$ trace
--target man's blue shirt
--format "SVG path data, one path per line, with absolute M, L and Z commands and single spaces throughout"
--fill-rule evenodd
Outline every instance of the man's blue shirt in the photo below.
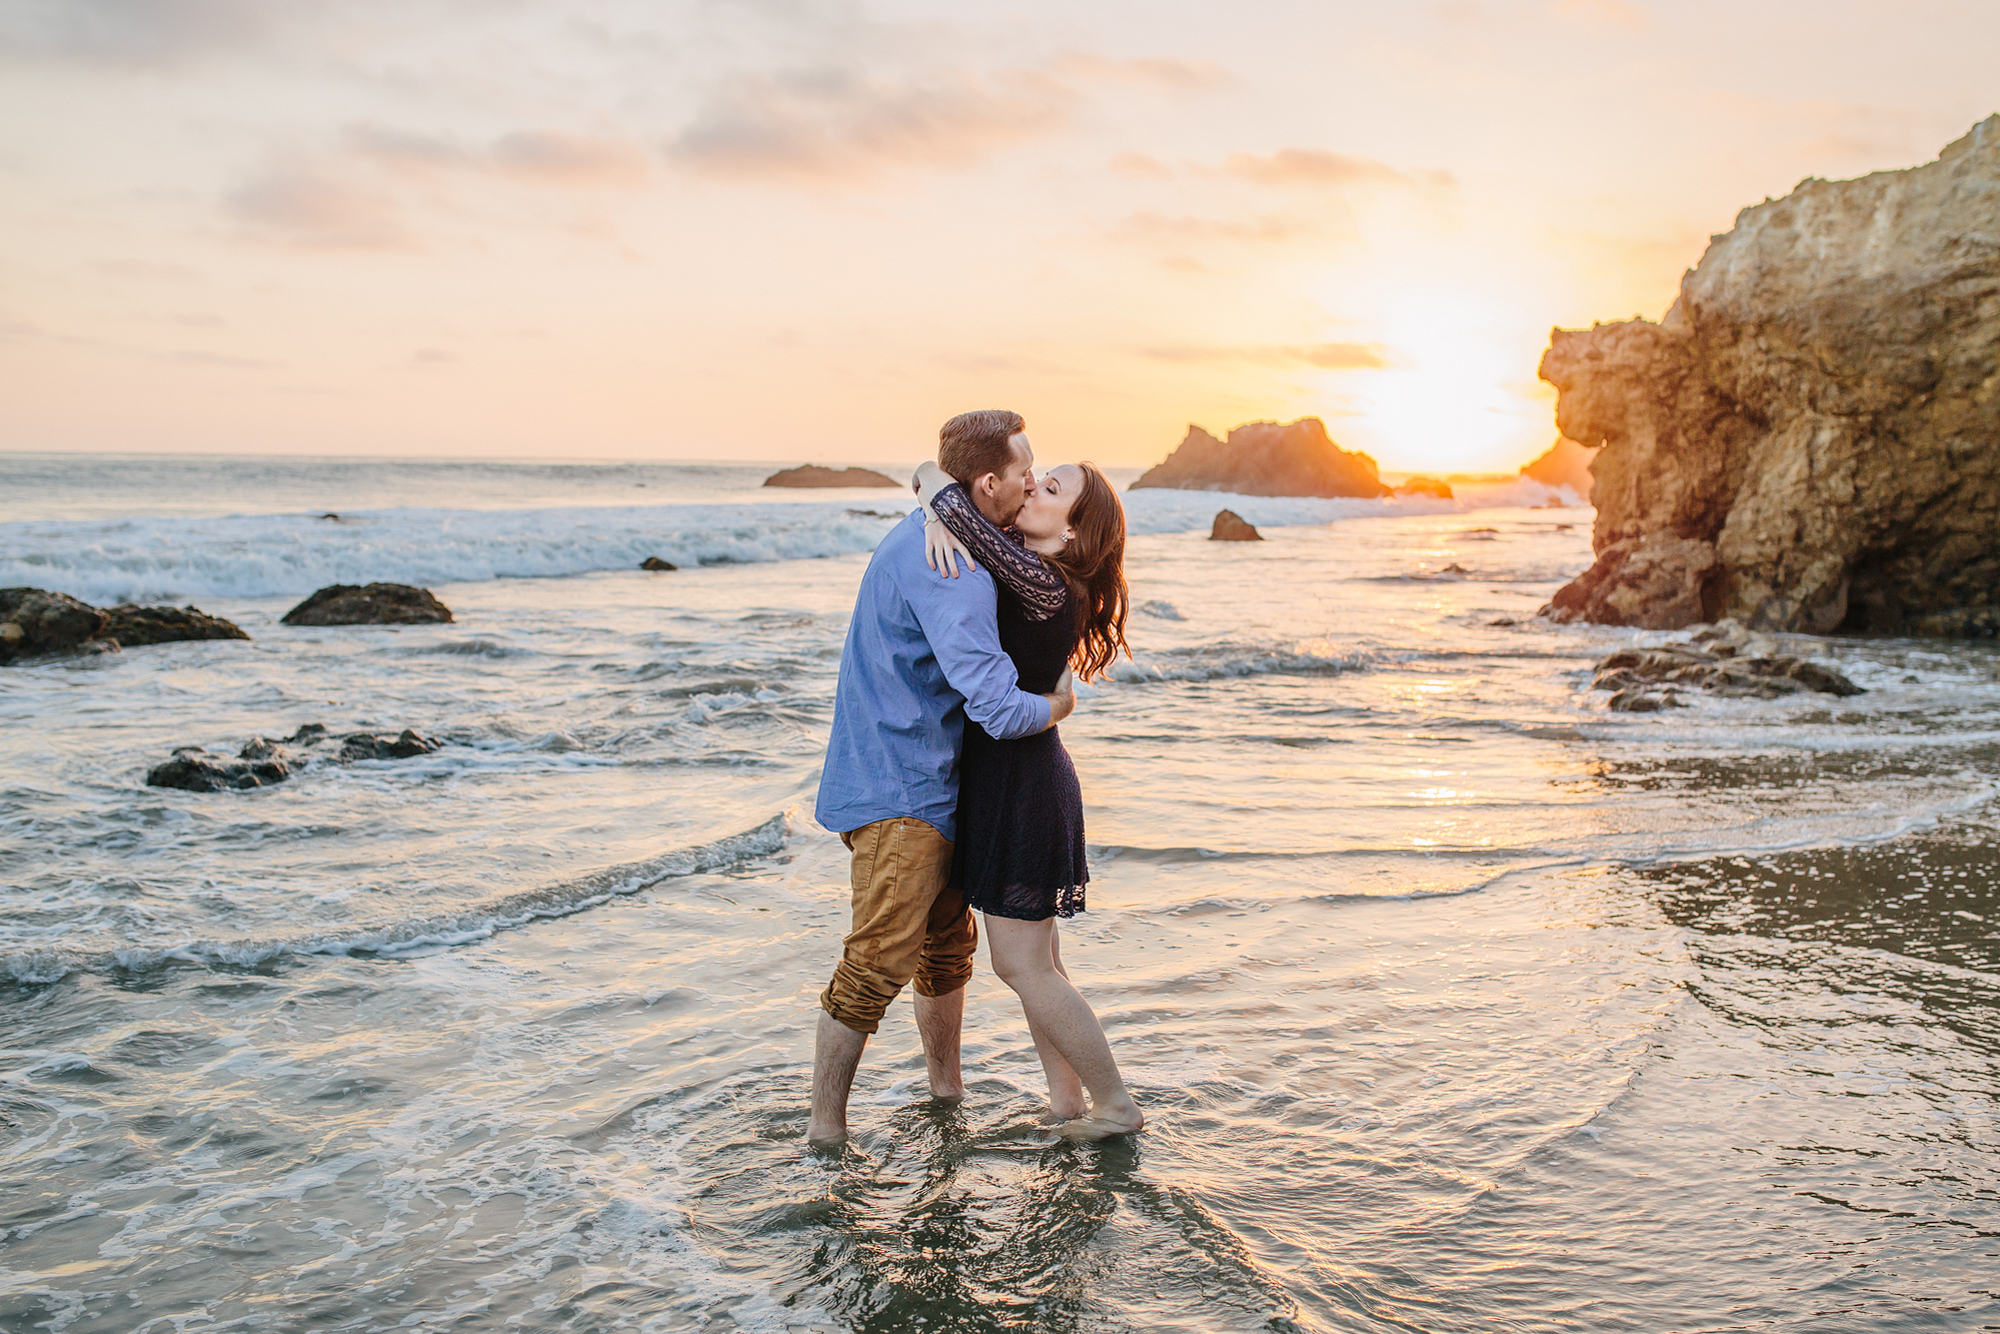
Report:
M 958 579 L 944 578 L 927 564 L 921 511 L 915 511 L 879 543 L 860 586 L 839 669 L 834 718 L 814 814 L 822 827 L 841 833 L 887 818 L 918 817 L 954 840 L 959 756 L 965 719 L 969 716 L 997 738 L 1010 739 L 1041 732 L 1051 720 L 1046 698 L 1019 690 L 1016 668 L 999 643 L 993 582 L 985 570 L 962 570 Z

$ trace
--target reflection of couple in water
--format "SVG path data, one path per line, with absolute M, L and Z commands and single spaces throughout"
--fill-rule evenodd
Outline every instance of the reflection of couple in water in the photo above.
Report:
M 862 581 L 840 665 L 834 718 L 815 816 L 852 850 L 852 925 L 832 979 L 820 996 L 808 1140 L 823 1145 L 845 1138 L 847 1099 L 863 1047 L 897 993 L 910 981 L 933 1097 L 961 1098 L 960 1026 L 978 933 L 971 911 L 983 914 L 993 970 L 1019 997 L 1049 1084 L 1051 1110 L 1066 1136 L 1100 1138 L 1139 1130 L 1145 1120 L 1125 1087 L 1097 1018 L 1062 968 L 1055 920 L 1082 911 L 1087 878 L 1080 785 L 1054 726 L 1075 707 L 1069 667 L 1089 681 L 1125 647 L 1124 514 L 1113 487 L 1095 465 L 1060 465 L 1037 479 L 1022 417 L 1011 411 L 979 411 L 956 416 L 941 429 L 938 461 L 920 468 L 916 485 L 923 504 L 880 542 Z

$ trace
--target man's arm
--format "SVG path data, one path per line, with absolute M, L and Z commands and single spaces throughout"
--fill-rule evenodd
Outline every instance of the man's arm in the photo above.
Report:
M 996 738 L 1013 739 L 1043 731 L 1069 715 L 1076 701 L 1066 678 L 1055 693 L 1040 696 L 1020 690 L 1015 665 L 1000 646 L 991 579 L 977 570 L 955 580 L 946 580 L 925 569 L 907 585 L 911 604 L 948 683 L 966 699 L 966 714 Z

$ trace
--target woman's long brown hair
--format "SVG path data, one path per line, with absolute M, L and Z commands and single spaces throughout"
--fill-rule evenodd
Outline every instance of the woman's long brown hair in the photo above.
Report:
M 1070 584 L 1080 640 L 1070 658 L 1073 671 L 1086 682 L 1102 675 L 1121 652 L 1130 657 L 1124 631 L 1130 598 L 1122 567 L 1126 538 L 1125 514 L 1112 483 L 1096 465 L 1086 462 L 1079 464 L 1084 480 L 1068 517 L 1074 535 L 1060 553 L 1044 557 Z

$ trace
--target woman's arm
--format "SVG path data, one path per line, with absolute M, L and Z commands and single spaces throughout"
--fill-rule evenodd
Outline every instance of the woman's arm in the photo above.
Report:
M 985 517 L 978 509 L 963 486 L 947 479 L 948 485 L 924 497 L 927 510 L 935 514 L 949 532 L 963 543 L 994 578 L 1013 593 L 1030 619 L 1042 621 L 1059 613 L 1068 605 L 1069 590 L 1061 575 Z M 925 479 L 920 469 L 919 484 Z

